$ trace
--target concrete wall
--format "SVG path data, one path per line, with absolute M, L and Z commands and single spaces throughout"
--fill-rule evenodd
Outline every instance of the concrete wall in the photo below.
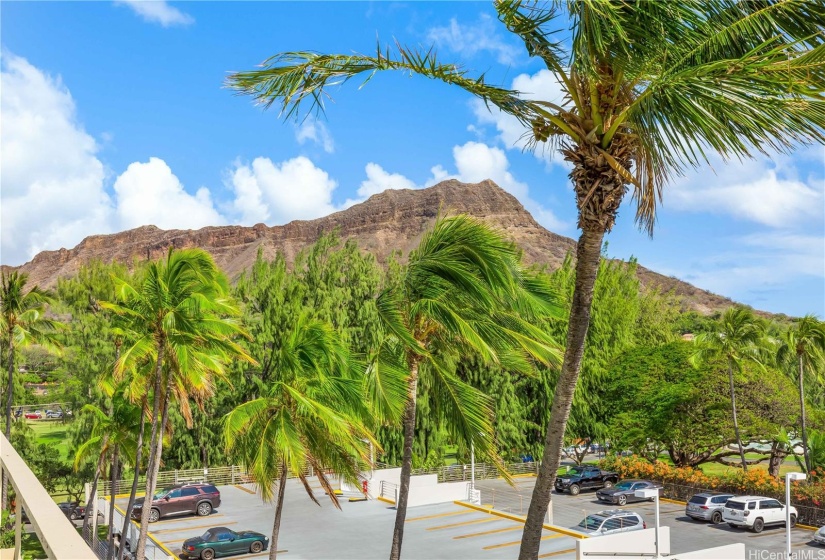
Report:
M 655 540 L 655 529 L 651 528 L 639 531 L 631 531 L 623 533 L 588 538 L 577 541 L 577 560 L 597 560 L 609 558 L 616 559 L 616 553 L 621 553 L 623 558 L 634 558 L 633 554 L 638 554 L 638 558 L 649 557 L 656 553 Z M 659 555 L 670 555 L 670 527 L 660 527 L 659 532 L 660 541 L 659 550 Z
M 687 553 L 676 554 L 671 557 L 674 560 L 702 559 L 707 560 L 743 560 L 747 557 L 744 543 L 737 543 L 718 547 L 700 550 Z
M 408 507 L 446 502 L 467 499 L 469 483 L 464 481 L 447 483 L 438 483 L 437 474 L 413 475 L 410 480 L 410 493 L 408 503 Z M 379 496 L 382 481 L 396 485 L 400 485 L 400 468 L 379 469 L 371 473 L 365 473 L 369 482 L 368 490 L 370 498 L 375 498 Z M 342 486 L 342 490 L 350 491 L 349 487 Z M 395 498 L 391 495 L 387 495 L 391 499 Z

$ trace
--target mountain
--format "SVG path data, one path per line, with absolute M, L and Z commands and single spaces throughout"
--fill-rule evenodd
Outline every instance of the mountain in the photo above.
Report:
M 401 250 L 405 254 L 415 247 L 425 229 L 433 223 L 438 214 L 466 213 L 483 219 L 505 231 L 522 249 L 527 262 L 546 265 L 551 269 L 557 268 L 568 252 L 575 251 L 575 241 L 551 232 L 540 226 L 515 198 L 490 180 L 473 185 L 450 180 L 422 190 L 388 190 L 348 209 L 312 221 L 294 221 L 282 226 L 227 226 L 207 227 L 197 230 L 163 230 L 151 225 L 115 234 L 89 236 L 74 248 L 42 252 L 20 267 L 2 266 L 3 270 L 19 269 L 29 274 L 30 282 L 45 287 L 55 287 L 58 277 L 75 275 L 80 266 L 93 260 L 129 262 L 162 257 L 171 245 L 177 248 L 200 247 L 212 254 L 216 262 L 233 279 L 253 263 L 260 247 L 268 258 L 281 250 L 290 262 L 299 251 L 316 241 L 320 235 L 337 228 L 342 239 L 355 239 L 362 249 L 372 252 L 383 263 L 393 251 Z M 682 297 L 685 308 L 707 314 L 732 306 L 734 301 L 700 289 L 674 278 L 661 275 L 639 265 L 638 275 L 643 286 L 673 292 Z

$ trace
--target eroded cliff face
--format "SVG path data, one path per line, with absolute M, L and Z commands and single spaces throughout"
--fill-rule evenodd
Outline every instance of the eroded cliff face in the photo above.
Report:
M 2 269 L 17 268 L 29 274 L 30 283 L 46 287 L 55 287 L 58 277 L 73 276 L 83 264 L 93 261 L 130 263 L 164 256 L 169 248 L 199 247 L 209 252 L 221 268 L 234 279 L 254 262 L 259 247 L 268 258 L 281 251 L 290 263 L 299 251 L 312 244 L 323 234 L 337 229 L 342 240 L 354 239 L 362 249 L 373 253 L 381 263 L 393 252 L 399 250 L 405 255 L 416 246 L 422 234 L 440 214 L 466 213 L 483 219 L 502 230 L 523 249 L 525 261 L 556 269 L 568 252 L 575 251 L 575 240 L 552 233 L 540 226 L 515 198 L 489 180 L 473 185 L 450 180 L 424 190 L 390 190 L 373 196 L 363 203 L 319 219 L 308 221 L 295 221 L 282 226 L 255 225 L 251 227 L 235 226 L 206 227 L 198 230 L 163 230 L 150 225 L 115 234 L 89 236 L 74 248 L 42 252 L 21 267 L 6 267 Z M 734 302 L 673 278 L 663 276 L 639 266 L 639 276 L 645 287 L 659 286 L 666 291 L 672 290 L 684 298 L 685 307 L 706 313 L 729 307 Z

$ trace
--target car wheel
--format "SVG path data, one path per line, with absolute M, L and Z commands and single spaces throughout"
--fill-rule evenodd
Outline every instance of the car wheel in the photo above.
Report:
M 797 516 L 793 514 L 791 514 L 790 517 L 790 527 L 792 528 L 796 526 L 797 520 Z
M 626 505 L 627 501 L 627 496 L 623 495 L 620 495 L 618 498 L 618 502 L 617 500 L 618 505 L 622 506 Z
M 722 522 L 722 516 L 721 512 L 717 511 L 712 514 L 711 523 L 716 524 L 718 524 Z
M 578 485 L 574 484 L 569 487 L 569 493 L 574 496 L 577 496 L 580 492 L 580 488 Z
M 207 502 L 202 502 L 204 503 L 199 504 L 197 508 L 197 514 L 200 516 L 207 516 L 212 512 L 212 508 L 211 504 Z
M 201 552 L 200 557 L 203 560 L 212 560 L 215 558 L 215 554 L 214 550 L 208 548 L 206 549 L 205 549 Z
M 78 519 L 78 515 L 76 511 L 72 511 L 70 514 L 69 518 L 74 521 Z
M 251 544 L 250 548 L 250 552 L 253 553 L 258 553 L 262 551 L 263 549 L 263 543 L 259 541 L 256 541 Z
M 752 527 L 752 531 L 756 533 L 761 533 L 764 528 L 764 521 L 760 518 L 756 518 L 758 519 L 755 519 Z
M 606 480 L 604 483 L 604 488 L 610 488 L 614 485 L 613 481 L 609 480 Z
M 153 507 L 150 511 L 149 518 L 149 522 L 152 523 L 157 521 L 160 517 L 160 513 L 158 509 L 154 508 Z

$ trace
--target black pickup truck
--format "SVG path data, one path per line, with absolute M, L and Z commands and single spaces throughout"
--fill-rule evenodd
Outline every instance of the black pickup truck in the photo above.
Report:
M 560 493 L 568 492 L 572 495 L 578 495 L 582 489 L 593 489 L 608 488 L 614 485 L 618 481 L 619 477 L 616 472 L 604 471 L 597 467 L 589 466 L 579 466 L 571 468 L 566 474 L 557 476 L 555 483 L 555 490 Z

